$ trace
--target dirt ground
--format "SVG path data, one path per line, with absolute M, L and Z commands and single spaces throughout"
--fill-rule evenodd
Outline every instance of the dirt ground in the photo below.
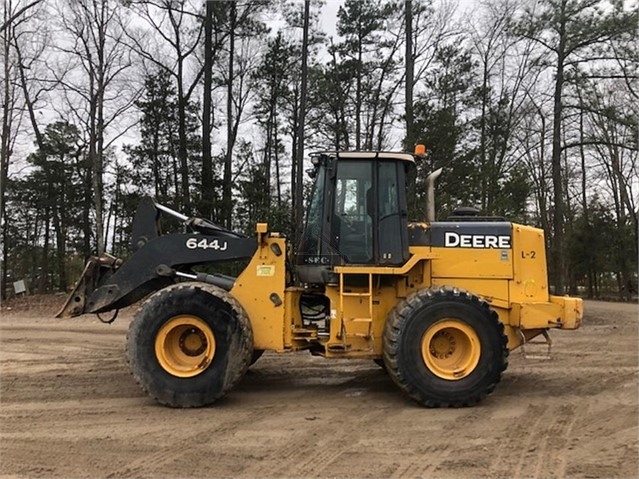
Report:
M 1 311 L 0 326 L 0 477 L 183 478 L 217 477 L 460 478 L 639 477 L 638 309 L 637 304 L 586 302 L 586 319 L 581 330 L 553 332 L 553 359 L 549 361 L 524 359 L 518 350 L 512 353 L 509 367 L 496 391 L 478 407 L 459 409 L 425 409 L 404 398 L 383 371 L 371 361 L 329 361 L 299 353 L 287 355 L 265 354 L 249 371 L 240 386 L 213 407 L 191 410 L 161 408 L 143 394 L 129 373 L 123 352 L 130 313 L 108 326 L 89 315 L 69 320 L 54 320 L 47 310 Z

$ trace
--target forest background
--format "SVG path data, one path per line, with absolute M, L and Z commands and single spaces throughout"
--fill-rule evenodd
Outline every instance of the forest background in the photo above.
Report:
M 435 168 L 445 167 L 436 189 L 438 219 L 443 219 L 458 206 L 473 206 L 485 213 L 544 228 L 553 290 L 592 297 L 622 292 L 637 281 L 639 174 L 638 164 L 639 64 L 637 1 L 619 0 L 480 0 L 464 12 L 452 1 L 345 0 L 339 3 L 336 24 L 325 25 L 325 12 L 337 6 L 320 1 L 72 0 L 4 0 L 0 31 L 2 129 L 0 157 L 1 297 L 13 293 L 12 283 L 22 279 L 30 292 L 67 291 L 89 255 L 106 251 L 127 256 L 131 220 L 139 198 L 145 194 L 182 213 L 210 218 L 221 225 L 251 235 L 258 220 L 296 240 L 309 184 L 304 174 L 308 152 L 323 150 L 408 150 L 424 142 L 431 155 L 419 164 L 410 202 L 410 220 L 425 218 L 425 176 Z

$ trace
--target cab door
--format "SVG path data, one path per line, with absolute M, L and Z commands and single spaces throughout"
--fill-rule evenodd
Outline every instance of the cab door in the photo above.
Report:
M 331 233 L 333 247 L 338 252 L 345 264 L 401 265 L 408 259 L 407 211 L 406 204 L 404 167 L 401 162 L 363 159 L 346 160 L 341 159 L 337 162 Z
M 376 184 L 377 198 L 375 216 L 376 231 L 375 235 L 376 253 L 376 264 L 385 265 L 400 265 L 406 262 L 409 256 L 408 251 L 407 209 L 405 187 L 405 172 L 403 162 L 379 161 L 377 165 Z

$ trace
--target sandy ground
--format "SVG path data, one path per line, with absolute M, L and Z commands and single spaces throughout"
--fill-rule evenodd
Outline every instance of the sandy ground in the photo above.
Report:
M 71 320 L 56 320 L 41 312 L 2 311 L 0 322 L 0 477 L 183 478 L 218 477 L 324 477 L 463 478 L 467 477 L 516 478 L 585 477 L 590 478 L 639 477 L 638 434 L 638 306 L 634 304 L 587 302 L 585 323 L 579 331 L 553 332 L 553 359 L 548 361 L 524 359 L 517 350 L 511 356 L 510 365 L 496 391 L 477 408 L 426 410 L 404 398 L 381 369 L 369 361 L 328 361 L 305 354 L 266 354 L 251 368 L 239 387 L 214 407 L 192 410 L 177 410 L 160 407 L 142 393 L 130 375 L 124 359 L 125 334 L 131 315 L 105 326 L 89 315 Z

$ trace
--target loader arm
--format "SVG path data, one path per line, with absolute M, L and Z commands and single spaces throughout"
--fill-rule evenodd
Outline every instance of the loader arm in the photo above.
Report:
M 139 203 L 132 227 L 131 257 L 125 261 L 108 254 L 90 258 L 80 278 L 56 317 L 72 317 L 87 313 L 100 313 L 129 306 L 149 294 L 173 283 L 177 277 L 185 277 L 217 285 L 228 290 L 233 286 L 235 278 L 217 274 L 189 274 L 179 270 L 190 270 L 191 266 L 253 257 L 257 247 L 257 241 L 225 229 L 205 219 L 188 217 L 156 203 L 149 197 L 144 197 Z M 194 232 L 161 235 L 158 226 L 160 212 L 175 217 Z
M 220 238 L 215 235 L 192 234 L 171 234 L 154 238 L 139 249 L 124 263 L 108 255 L 98 258 L 91 258 L 82 276 L 57 317 L 71 317 L 86 313 L 100 313 L 129 306 L 149 294 L 171 284 L 175 281 L 177 270 L 205 263 L 211 263 L 252 257 L 257 248 L 257 241 L 252 238 Z M 225 276 L 208 274 L 201 278 L 208 282 L 222 286 L 226 284 L 232 285 L 233 279 Z

